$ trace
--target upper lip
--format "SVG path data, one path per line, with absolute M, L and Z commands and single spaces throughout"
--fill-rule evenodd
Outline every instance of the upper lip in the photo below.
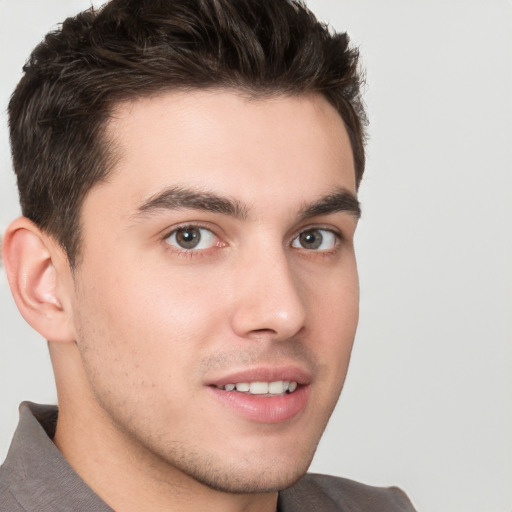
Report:
M 221 376 L 208 381 L 206 385 L 217 386 L 224 386 L 228 384 L 259 382 L 294 381 L 301 385 L 306 385 L 310 383 L 311 379 L 311 374 L 305 369 L 295 365 L 283 365 L 285 366 L 257 367 L 235 371 Z

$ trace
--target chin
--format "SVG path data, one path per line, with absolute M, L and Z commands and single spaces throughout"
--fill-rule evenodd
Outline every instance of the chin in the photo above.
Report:
M 288 457 L 269 457 L 268 454 L 240 460 L 229 460 L 229 456 L 222 460 L 206 460 L 204 456 L 200 458 L 189 457 L 185 464 L 178 464 L 174 461 L 175 467 L 198 482 L 214 490 L 235 494 L 248 494 L 276 492 L 288 488 L 298 481 L 307 472 L 315 450 L 309 449 L 301 453 L 297 450 Z
M 219 491 L 234 494 L 260 494 L 278 492 L 291 486 L 299 480 L 307 471 L 309 464 L 298 472 L 296 468 L 287 474 L 280 472 L 261 473 L 257 475 L 252 472 L 243 474 L 232 472 L 228 474 L 192 475 L 196 480 L 210 488 Z

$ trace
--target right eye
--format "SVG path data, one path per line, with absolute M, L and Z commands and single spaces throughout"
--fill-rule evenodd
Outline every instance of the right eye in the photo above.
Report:
M 173 231 L 166 237 L 165 241 L 169 244 L 181 250 L 192 251 L 205 250 L 213 247 L 219 245 L 219 241 L 213 232 L 206 228 L 195 226 L 188 226 L 178 228 Z

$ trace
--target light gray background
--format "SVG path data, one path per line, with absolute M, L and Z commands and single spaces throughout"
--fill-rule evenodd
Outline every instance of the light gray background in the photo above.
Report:
M 313 471 L 337 474 L 376 485 L 398 485 L 406 489 L 419 511 L 444 512 L 512 512 L 512 27 L 512 2 L 505 0 L 309 0 L 312 10 L 339 30 L 347 30 L 360 47 L 368 73 L 367 101 L 371 122 L 367 169 L 360 195 L 364 210 L 357 239 L 361 284 L 361 320 L 349 376 L 341 399 L 312 466 Z M 5 106 L 29 51 L 55 23 L 89 5 L 88 0 L 0 0 L 0 229 L 19 213 L 11 169 L 6 129 Z M 0 273 L 0 460 L 4 456 L 17 420 L 16 405 L 23 399 L 53 403 L 56 396 L 45 342 L 25 325 L 11 300 L 4 275 Z

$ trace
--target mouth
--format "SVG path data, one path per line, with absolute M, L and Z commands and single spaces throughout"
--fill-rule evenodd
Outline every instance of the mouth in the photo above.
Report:
M 280 380 L 276 381 L 268 382 L 263 381 L 243 382 L 234 384 L 230 383 L 220 386 L 214 386 L 218 389 L 231 392 L 232 391 L 253 395 L 264 396 L 281 396 L 285 394 L 289 394 L 295 392 L 298 386 L 297 381 L 287 381 Z
M 299 415 L 306 407 L 308 402 L 311 382 L 310 374 L 300 369 L 291 367 L 278 369 L 257 369 L 236 373 L 221 378 L 213 382 L 208 383 L 207 387 L 215 398 L 236 415 L 254 422 L 272 424 L 285 422 Z

